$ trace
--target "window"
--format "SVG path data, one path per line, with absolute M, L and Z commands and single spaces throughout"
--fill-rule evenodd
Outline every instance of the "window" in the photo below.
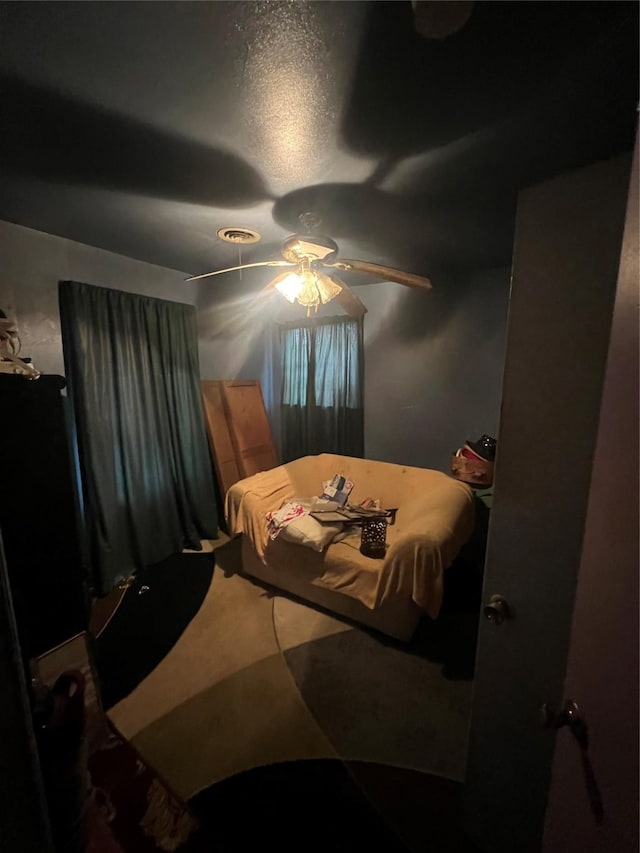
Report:
M 282 457 L 285 462 L 303 456 L 325 452 L 360 457 L 364 454 L 363 379 L 363 318 L 331 317 L 282 326 L 280 332 L 282 359 L 282 390 L 281 407 Z

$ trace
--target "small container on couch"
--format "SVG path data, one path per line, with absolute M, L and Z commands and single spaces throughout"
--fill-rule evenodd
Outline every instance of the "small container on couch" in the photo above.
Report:
M 387 518 L 383 516 L 362 517 L 362 526 L 360 552 L 365 556 L 373 558 L 384 558 L 386 549 Z

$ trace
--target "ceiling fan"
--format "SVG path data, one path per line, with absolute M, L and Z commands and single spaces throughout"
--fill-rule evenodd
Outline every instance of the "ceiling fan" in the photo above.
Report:
M 358 297 L 333 271 L 355 272 L 369 274 L 383 280 L 397 283 L 417 289 L 431 289 L 432 285 L 428 278 L 383 265 L 362 260 L 338 259 L 339 247 L 333 239 L 325 236 L 315 236 L 312 232 L 320 223 L 320 218 L 314 213 L 303 213 L 298 219 L 307 230 L 308 234 L 293 234 L 284 240 L 281 247 L 282 260 L 270 260 L 240 265 L 189 277 L 186 282 L 253 267 L 284 267 L 288 270 L 279 274 L 257 294 L 257 298 L 270 295 L 274 289 L 292 303 L 298 303 L 307 308 L 307 316 L 320 305 L 335 299 L 349 316 L 360 317 L 368 310 Z

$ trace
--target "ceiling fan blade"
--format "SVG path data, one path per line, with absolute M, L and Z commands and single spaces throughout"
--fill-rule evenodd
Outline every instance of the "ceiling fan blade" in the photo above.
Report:
M 294 267 L 298 265 L 287 261 L 274 260 L 272 261 L 266 261 L 241 265 L 189 277 L 184 281 L 188 282 L 198 280 L 204 278 L 244 269 L 255 267 L 271 266 L 272 267 Z
M 329 278 L 337 285 L 341 287 L 341 291 L 334 297 L 337 302 L 349 316 L 357 318 L 361 317 L 367 312 L 367 308 L 351 289 L 341 279 L 330 274 Z
M 383 280 L 397 283 L 419 289 L 432 289 L 432 284 L 428 278 L 386 266 L 370 262 L 359 260 L 339 260 L 324 264 L 323 262 L 322 267 L 335 268 L 346 271 L 360 272 L 374 275 Z

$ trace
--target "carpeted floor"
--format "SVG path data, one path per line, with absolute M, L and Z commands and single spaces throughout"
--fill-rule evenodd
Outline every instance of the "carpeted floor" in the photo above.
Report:
M 457 808 L 464 769 L 470 708 L 477 608 L 445 607 L 438 623 L 424 622 L 411 644 L 400 644 L 268 589 L 239 574 L 239 543 L 222 537 L 215 549 L 216 568 L 198 609 L 157 665 L 108 712 L 113 724 L 192 808 L 225 850 L 251 850 L 266 838 L 277 839 L 279 850 L 364 850 L 384 839 L 384 850 L 468 850 L 461 840 L 449 838 L 449 830 L 458 832 Z M 440 840 L 433 847 L 434 828 L 424 820 L 419 781 L 431 791 L 438 781 Z M 166 578 L 177 600 L 182 586 L 172 584 L 170 573 Z M 402 803 L 388 793 L 403 791 Z M 338 833 L 338 815 L 346 828 Z M 127 641 L 136 644 L 136 632 Z

